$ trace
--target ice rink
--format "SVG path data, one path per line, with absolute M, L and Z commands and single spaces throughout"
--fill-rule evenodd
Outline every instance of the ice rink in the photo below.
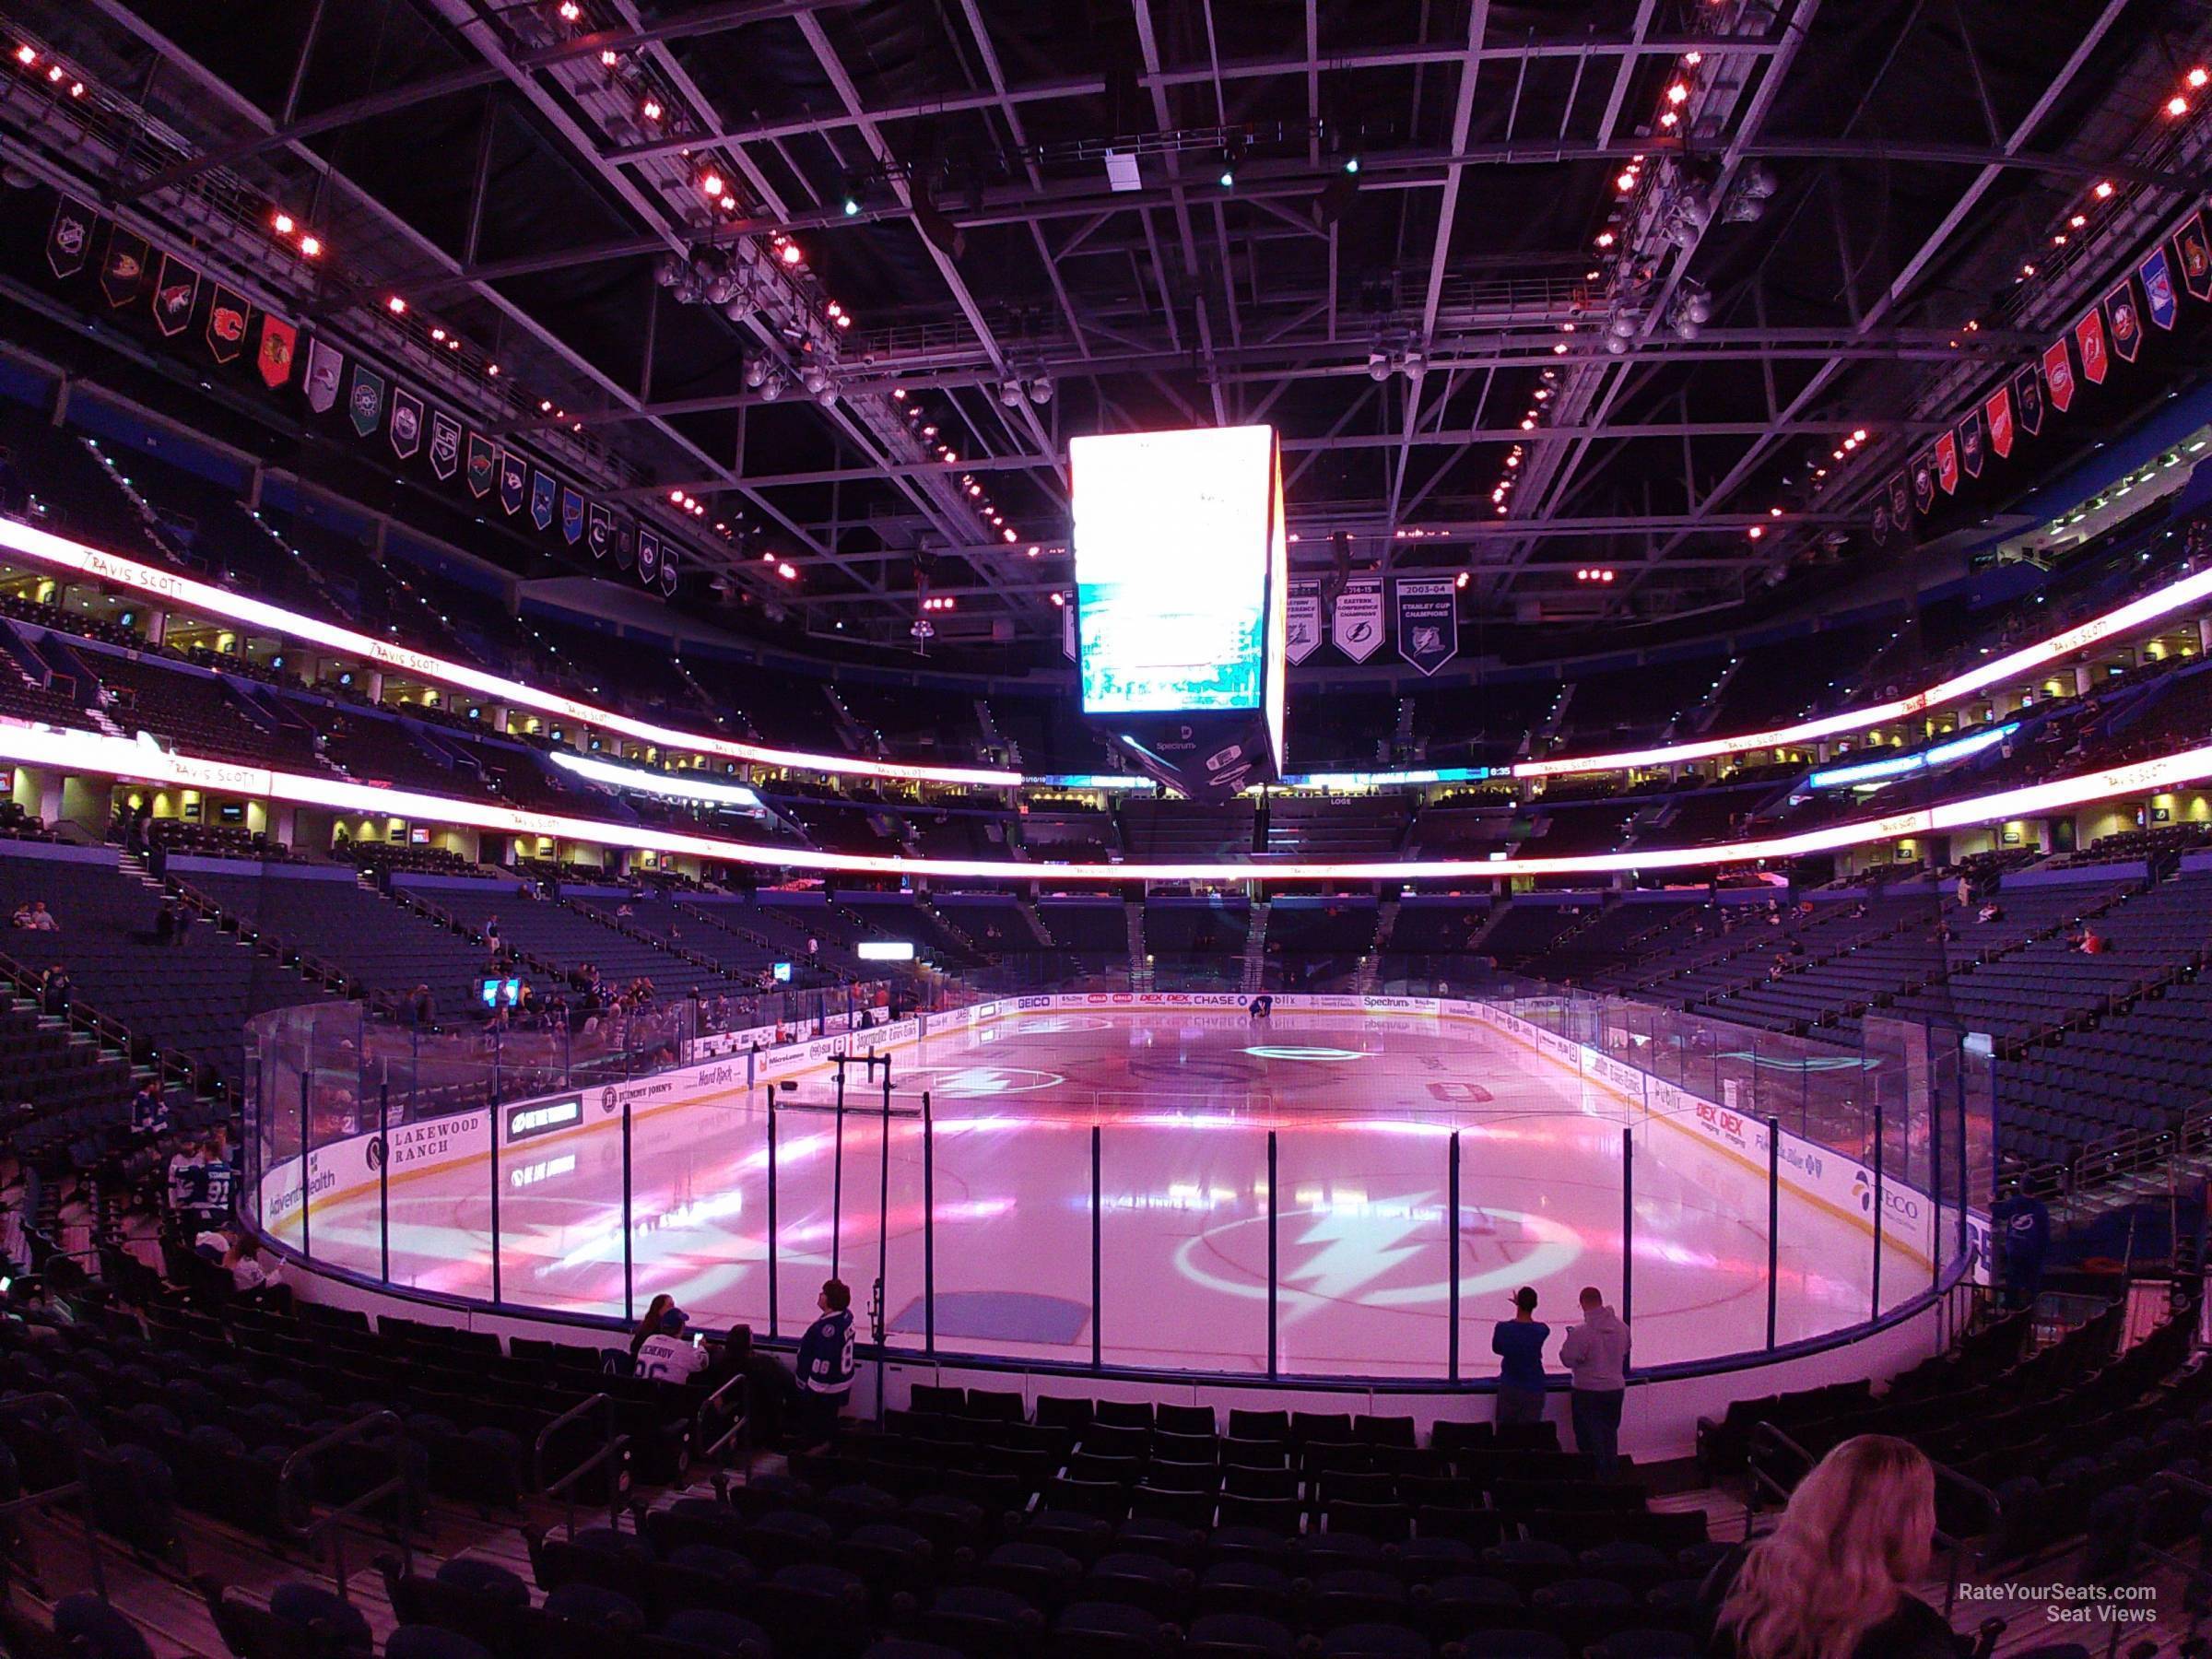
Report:
M 1269 1351 L 1269 1131 L 1276 1132 L 1277 1365 L 1284 1374 L 1442 1378 L 1448 1368 L 1452 1282 L 1451 1145 L 1458 1135 L 1461 1375 L 1495 1376 L 1489 1332 L 1517 1285 L 1535 1286 L 1557 1346 L 1585 1283 L 1622 1300 L 1624 1221 L 1631 1234 L 1634 1359 L 1644 1367 L 1759 1349 L 1769 1342 L 1769 1197 L 1766 1173 L 1483 1025 L 1419 1016 L 1149 1011 L 1015 1014 L 893 1052 L 892 1116 L 853 1068 L 841 1141 L 824 1066 L 778 1100 L 773 1153 L 778 1332 L 795 1335 L 832 1265 L 852 1288 L 864 1337 L 876 1283 L 892 1343 L 919 1350 L 931 1312 L 938 1352 L 1090 1361 L 1225 1371 L 1264 1372 Z M 762 1098 L 739 1088 L 639 1113 L 631 1141 L 630 1295 L 636 1308 L 666 1290 L 707 1329 L 770 1325 L 771 1147 Z M 592 1114 L 582 1127 L 502 1151 L 497 1167 L 499 1296 L 512 1305 L 619 1314 L 625 1303 L 620 1120 Z M 393 1280 L 474 1299 L 492 1296 L 494 1171 L 478 1154 L 319 1199 L 311 1217 L 312 1255 L 375 1277 L 382 1268 L 385 1201 Z M 1873 1312 L 1873 1235 L 1865 1221 L 1784 1191 L 1780 1199 L 1773 1337 L 1784 1344 L 1865 1321 Z M 1926 1258 L 1895 1240 L 1885 1246 L 1880 1300 L 1894 1306 L 1929 1285 Z M 934 1228 L 925 1230 L 923 1091 L 929 1095 Z M 1633 1140 L 1633 1191 L 1624 1207 L 1624 1128 Z M 1094 1134 L 1099 1251 L 1092 1250 Z M 297 1245 L 297 1215 L 274 1230 Z

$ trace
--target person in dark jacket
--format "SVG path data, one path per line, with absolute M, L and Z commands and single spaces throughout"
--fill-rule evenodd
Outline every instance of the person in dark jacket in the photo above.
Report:
M 1936 1520 L 1934 1468 L 1920 1449 L 1895 1436 L 1861 1435 L 1836 1445 L 1797 1486 L 1772 1533 L 1723 1559 L 1707 1581 L 1700 1599 L 1700 1622 L 1708 1628 L 1708 1653 L 1717 1659 L 1959 1659 L 1961 1643 L 1942 1617 L 1908 1589 L 1928 1573 Z
M 855 1372 L 853 1320 L 850 1312 L 850 1290 L 842 1281 L 833 1278 L 825 1282 L 818 1298 L 818 1318 L 803 1335 L 794 1364 L 795 1382 L 801 1397 L 796 1425 L 801 1441 L 809 1447 L 826 1443 L 831 1437 L 837 1418 L 847 1401 Z

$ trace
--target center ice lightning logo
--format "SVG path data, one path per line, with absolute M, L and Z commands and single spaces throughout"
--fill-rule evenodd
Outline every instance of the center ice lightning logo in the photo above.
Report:
M 1323 1300 L 1357 1300 L 1356 1293 L 1382 1277 L 1400 1262 L 1420 1253 L 1420 1243 L 1403 1241 L 1421 1230 L 1431 1218 L 1432 1194 L 1423 1195 L 1386 1210 L 1359 1209 L 1322 1214 L 1296 1242 L 1314 1249 L 1301 1263 L 1283 1275 L 1287 1282 L 1302 1286 Z

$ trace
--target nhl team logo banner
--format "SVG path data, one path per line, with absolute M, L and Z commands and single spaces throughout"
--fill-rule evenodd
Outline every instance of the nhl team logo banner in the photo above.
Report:
M 232 364 L 242 354 L 248 329 L 250 309 L 247 300 L 218 283 L 208 310 L 205 338 L 214 360 L 222 365 Z
M 596 559 L 604 559 L 611 549 L 613 532 L 611 514 L 606 506 L 594 503 L 589 507 L 586 541 L 593 557 Z
M 1333 609 L 1331 637 L 1335 648 L 1352 662 L 1364 663 L 1382 645 L 1383 627 L 1382 584 L 1380 578 L 1355 578 L 1347 580 L 1335 598 Z
M 1457 654 L 1456 587 L 1453 578 L 1399 578 L 1394 584 L 1395 628 L 1399 655 L 1425 676 L 1432 676 Z
M 1931 511 L 1935 498 L 1935 460 L 1932 453 L 1924 453 L 1914 460 L 1912 469 L 1912 491 L 1918 510 L 1924 516 Z
M 564 486 L 560 496 L 560 522 L 564 539 L 571 546 L 576 546 L 582 537 L 585 520 L 585 502 L 579 492 Z
M 528 492 L 528 470 L 523 459 L 512 453 L 502 453 L 499 458 L 499 494 L 502 508 L 510 515 L 519 512 L 523 507 Z
M 490 493 L 500 472 L 498 449 L 487 437 L 472 431 L 468 435 L 466 446 L 466 484 L 472 497 L 481 500 Z
M 1984 451 L 1983 414 L 1977 409 L 1957 428 L 1959 465 L 1968 477 L 1978 478 L 1983 472 Z
M 2074 397 L 2075 382 L 2068 347 L 2064 337 L 2048 347 L 2041 359 L 2044 379 L 2049 388 L 2052 406 L 2061 413 L 2066 412 Z M 2026 406 L 2023 403 L 2023 426 L 2031 432 L 2036 429 L 2025 420 Z
M 1909 486 L 1906 475 L 1901 471 L 1890 480 L 1888 488 L 1889 518 L 1900 534 L 1910 530 Z
M 395 389 L 393 395 L 389 431 L 390 441 L 394 452 L 401 459 L 411 459 L 420 447 L 425 406 L 419 397 L 402 389 Z
M 1288 585 L 1285 611 L 1286 629 L 1286 655 L 1290 664 L 1302 664 L 1321 643 L 1321 607 L 1320 582 L 1308 579 L 1293 579 Z
M 2018 430 L 2030 436 L 2037 436 L 2042 424 L 2044 406 L 2041 382 L 2035 367 L 2031 365 L 2017 373 L 2012 385 Z
M 1959 467 L 1958 446 L 1954 433 L 1946 430 L 1936 441 L 1935 448 L 1937 479 L 1945 494 L 1955 494 L 1959 480 Z
M 2012 408 L 2008 387 L 2001 386 L 1983 403 L 1983 413 L 1987 427 L 1989 446 L 1999 458 L 2007 458 L 2012 449 L 2014 430 Z
M 1070 662 L 1077 661 L 1078 653 L 1077 606 L 1071 596 L 1063 606 L 1062 645 L 1064 655 Z
M 2193 214 L 2175 233 L 2173 243 L 2183 286 L 2192 296 L 2201 301 L 2212 300 L 2212 234 L 2208 234 L 2200 210 Z
M 531 488 L 531 520 L 541 532 L 549 529 L 554 520 L 558 488 L 555 479 L 539 468 L 533 477 Z
M 153 311 L 158 328 L 164 335 L 176 336 L 187 327 L 196 303 L 201 277 L 197 270 L 164 253 L 154 289 Z
M 126 307 L 136 298 L 146 276 L 150 250 L 146 239 L 111 224 L 106 255 L 100 267 L 100 287 L 112 308 Z
M 2104 316 L 2112 352 L 2124 362 L 2134 363 L 2139 352 L 2142 337 L 2142 325 L 2131 278 L 2124 277 L 2104 300 Z
M 1871 535 L 1873 542 L 1878 547 L 1887 546 L 1889 539 L 1890 526 L 1890 516 L 1888 498 L 1886 490 L 1877 501 L 1873 512 L 1871 522 Z
M 97 219 L 91 209 L 72 196 L 63 195 L 58 202 L 46 241 L 46 259 L 53 276 L 65 279 L 79 275 L 87 264 Z
M 677 558 L 674 550 L 664 548 L 660 559 L 660 585 L 665 595 L 674 596 L 679 581 Z
M 382 376 L 357 362 L 354 367 L 347 404 L 349 420 L 358 435 L 365 439 L 372 435 L 382 423 L 386 385 Z
M 325 414 L 335 406 L 341 382 L 344 359 L 336 349 L 318 337 L 311 340 L 305 379 L 305 394 L 311 409 L 317 414 Z
M 626 571 L 631 570 L 636 562 L 637 553 L 632 529 L 626 525 L 618 528 L 615 541 L 615 562 L 618 569 Z
M 656 578 L 660 554 L 660 542 L 656 533 L 641 530 L 638 534 L 635 556 L 635 569 L 641 582 L 651 585 Z
M 2172 330 L 2178 314 L 2178 304 L 2173 288 L 2171 265 L 2162 245 L 2147 257 L 2136 271 L 2145 295 L 2145 309 L 2151 322 L 2163 330 Z
M 441 411 L 432 411 L 430 418 L 429 463 L 434 475 L 440 481 L 451 481 L 459 467 L 463 429 L 455 418 Z
M 2101 308 L 2093 308 L 2077 322 L 2074 333 L 2078 350 L 2082 374 L 2091 384 L 2101 384 L 2106 378 L 2110 365 Z
M 256 357 L 256 367 L 265 385 L 273 392 L 289 382 L 297 354 L 297 330 L 295 325 L 265 312 L 263 316 L 260 343 Z

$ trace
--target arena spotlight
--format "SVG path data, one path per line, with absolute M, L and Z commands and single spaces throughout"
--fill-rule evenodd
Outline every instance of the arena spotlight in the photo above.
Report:
M 320 239 L 312 234 L 302 237 L 300 245 L 300 253 L 305 257 L 312 259 L 318 257 L 322 253 L 323 245 Z

